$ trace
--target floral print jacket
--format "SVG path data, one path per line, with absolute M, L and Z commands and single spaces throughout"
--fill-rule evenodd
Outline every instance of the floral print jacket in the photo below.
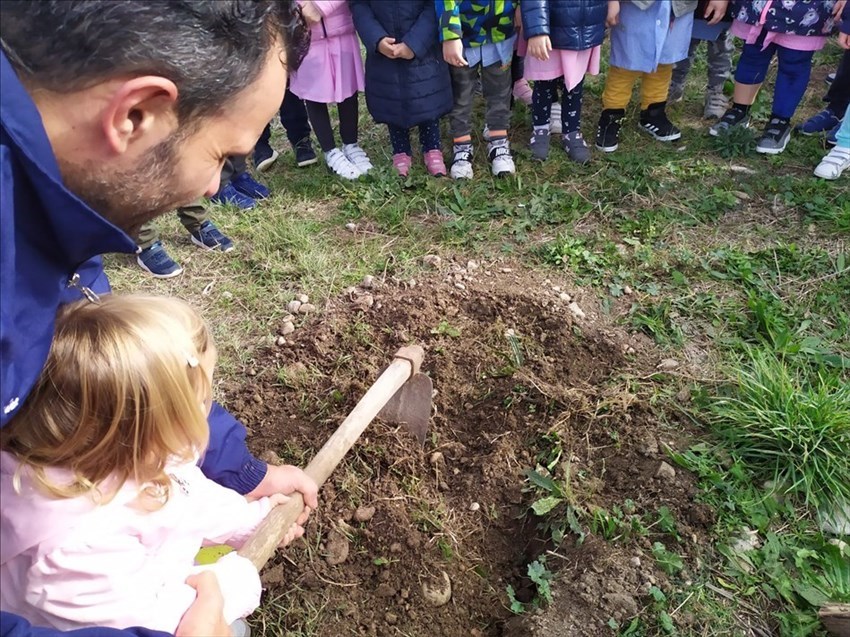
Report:
M 805 36 L 814 36 L 829 35 L 837 21 L 831 16 L 837 0 L 732 0 L 732 15 L 736 20 L 752 25 L 762 25 L 769 31 Z

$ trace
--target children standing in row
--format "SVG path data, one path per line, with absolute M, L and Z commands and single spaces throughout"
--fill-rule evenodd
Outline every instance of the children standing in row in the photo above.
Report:
M 533 80 L 531 153 L 534 159 L 542 161 L 547 158 L 550 145 L 550 124 L 552 103 L 556 99 L 559 84 L 563 85 L 560 114 L 563 147 L 570 159 L 582 164 L 590 161 L 590 152 L 582 136 L 580 124 L 584 77 L 587 72 L 595 76 L 599 71 L 601 45 L 605 36 L 605 27 L 616 24 L 619 8 L 619 0 L 523 0 L 522 9 L 523 37 L 529 41 L 525 65 L 525 78 Z
M 450 111 L 453 105 L 451 83 L 448 66 L 443 62 L 439 42 L 436 37 L 437 21 L 433 0 L 385 1 L 351 0 L 350 5 L 356 27 L 366 49 L 366 104 L 375 122 L 387 124 L 393 151 L 393 165 L 400 176 L 407 176 L 412 164 L 410 128 L 418 126 L 423 159 L 428 172 L 435 176 L 445 176 L 446 169 L 441 150 L 439 119 Z

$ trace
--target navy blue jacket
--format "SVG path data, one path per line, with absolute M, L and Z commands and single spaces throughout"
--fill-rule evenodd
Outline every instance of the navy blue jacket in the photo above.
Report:
M 104 219 L 65 188 L 39 113 L 4 54 L 0 52 L 0 230 L 0 426 L 5 426 L 15 414 L 33 387 L 44 365 L 52 339 L 56 311 L 61 304 L 82 298 L 79 291 L 68 288 L 67 283 L 75 272 L 80 275 L 80 283 L 99 293 L 109 292 L 109 286 L 99 254 L 111 252 L 135 252 L 135 242 L 122 231 Z M 245 428 L 216 403 L 209 417 L 210 441 L 202 466 L 204 473 L 213 480 L 242 493 L 249 493 L 261 482 L 268 466 L 252 456 L 245 447 Z M 16 616 L 3 612 L 0 616 L 0 637 L 34 634 L 44 636 L 61 633 L 57 631 L 30 632 L 28 623 Z M 101 637 L 127 635 L 148 636 L 164 634 L 140 629 L 118 631 L 107 629 L 89 629 L 72 633 L 77 637 Z
M 443 59 L 435 8 L 433 0 L 350 0 L 349 4 L 357 31 L 367 51 L 365 82 L 366 104 L 375 122 L 409 128 L 442 117 L 452 109 L 453 103 L 452 87 L 448 66 Z M 385 36 L 406 43 L 416 56 L 411 60 L 391 59 L 378 52 L 378 44 Z
M 785 3 L 779 0 L 771 0 L 769 8 L 764 0 L 733 0 L 730 6 L 731 14 L 735 19 L 750 25 L 758 25 L 764 12 L 764 31 L 807 36 L 822 36 L 830 34 L 836 22 L 831 13 L 837 0 L 798 0 L 793 3 Z
M 523 26 L 523 37 L 529 39 L 534 36 L 549 35 L 553 49 L 579 51 L 589 49 L 602 44 L 605 34 L 608 5 L 608 0 L 521 0 L 521 11 Z

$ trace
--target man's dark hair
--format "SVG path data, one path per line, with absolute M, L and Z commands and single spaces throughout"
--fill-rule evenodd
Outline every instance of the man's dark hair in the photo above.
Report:
M 256 79 L 278 37 L 282 37 L 291 71 L 300 60 L 298 32 L 304 32 L 302 18 L 293 0 L 3 0 L 0 4 L 0 44 L 21 79 L 31 86 L 62 93 L 80 90 L 106 79 L 128 75 L 158 75 L 172 80 L 178 88 L 177 115 L 182 123 L 217 112 L 226 102 Z

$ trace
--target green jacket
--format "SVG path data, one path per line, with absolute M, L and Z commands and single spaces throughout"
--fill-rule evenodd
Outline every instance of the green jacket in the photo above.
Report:
M 515 34 L 514 17 L 518 4 L 518 0 L 434 0 L 438 18 L 441 41 L 462 39 L 465 47 L 474 47 L 489 43 L 497 43 L 511 38 Z

